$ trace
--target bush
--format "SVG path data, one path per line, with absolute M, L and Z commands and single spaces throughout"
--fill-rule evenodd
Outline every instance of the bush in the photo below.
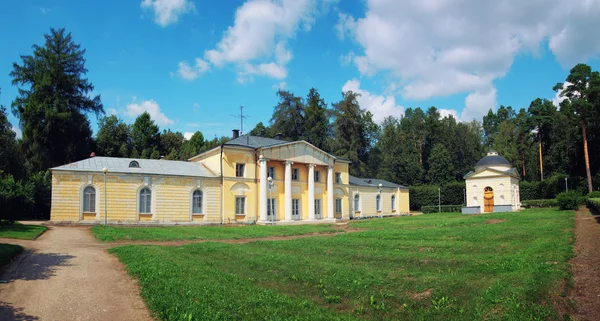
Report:
M 600 215 L 600 198 L 589 198 L 587 201 L 587 206 L 594 215 Z
M 421 210 L 423 206 L 438 206 L 439 201 L 438 198 L 438 185 L 422 185 L 418 186 L 412 186 L 409 191 L 410 195 L 410 209 L 416 211 Z M 441 204 L 445 205 L 464 204 L 464 198 L 465 182 L 453 182 L 441 186 Z
M 532 200 L 522 201 L 522 207 L 527 208 L 543 208 L 558 207 L 556 199 L 541 199 L 539 200 Z
M 595 198 L 600 199 L 600 191 L 594 191 L 586 195 L 586 198 L 591 199 L 591 198 Z
M 531 182 L 523 181 L 519 184 L 520 188 L 520 194 L 521 200 L 528 200 L 551 199 L 555 198 L 560 193 L 565 191 L 565 179 L 567 176 L 563 174 L 556 174 L 545 180 L 537 182 Z M 587 180 L 583 177 L 568 177 L 568 189 L 577 191 L 583 194 L 587 194 Z
M 558 194 L 556 198 L 557 205 L 558 205 L 561 210 L 574 210 L 578 209 L 581 199 L 581 195 L 579 192 L 575 191 L 569 191 L 567 192 L 563 192 Z
M 21 184 L 21 182 L 15 181 L 14 177 L 11 174 L 0 176 L 0 220 L 5 220 L 11 222 L 25 215 L 29 211 L 30 211 L 34 203 L 33 192 L 33 188 L 31 184 Z
M 461 212 L 462 206 L 463 205 L 442 205 L 441 208 L 441 212 Z M 421 211 L 425 214 L 434 213 L 438 213 L 440 209 L 439 206 L 422 206 Z

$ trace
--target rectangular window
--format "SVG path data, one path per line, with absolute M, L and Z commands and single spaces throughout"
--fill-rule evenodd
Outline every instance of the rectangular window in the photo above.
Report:
M 236 197 L 236 207 L 235 209 L 236 213 L 234 214 L 244 215 L 245 213 L 245 197 L 243 196 L 240 196 Z
M 395 195 L 392 195 L 391 198 L 391 207 L 392 211 L 395 211 L 396 209 L 396 199 Z
M 321 213 L 321 199 L 315 199 L 315 203 L 314 205 L 315 207 L 314 212 L 316 217 L 320 217 Z
M 292 202 L 292 216 L 299 216 L 299 208 L 300 200 L 298 199 L 293 199 Z
M 267 200 L 267 213 L 268 217 L 271 217 L 273 214 L 274 212 L 276 215 L 275 199 L 273 198 L 271 198 Z
M 244 177 L 245 168 L 245 164 L 236 164 L 236 177 Z
M 335 173 L 335 180 L 336 184 L 340 184 L 342 183 L 341 178 L 341 173 Z
M 320 171 L 315 171 L 314 174 L 314 181 L 316 182 L 320 182 Z
M 292 180 L 298 181 L 299 179 L 299 170 L 295 168 L 293 169 L 292 170 Z
M 342 213 L 342 200 L 341 198 L 337 198 L 335 201 L 335 213 L 338 214 Z
M 273 167 L 268 167 L 268 177 L 270 177 L 274 180 L 276 179 L 275 174 L 275 168 Z

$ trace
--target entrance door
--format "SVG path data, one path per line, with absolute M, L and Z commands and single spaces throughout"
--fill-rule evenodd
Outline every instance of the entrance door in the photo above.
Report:
M 292 220 L 300 220 L 300 199 L 292 199 Z
M 485 213 L 489 213 L 493 212 L 494 204 L 494 195 L 493 190 L 490 186 L 484 188 L 484 211 Z

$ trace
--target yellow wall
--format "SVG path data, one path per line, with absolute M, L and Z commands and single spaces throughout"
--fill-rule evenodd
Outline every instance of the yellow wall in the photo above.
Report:
M 107 209 L 109 221 L 124 221 L 131 222 L 148 220 L 159 222 L 165 221 L 176 222 L 202 221 L 207 222 L 220 222 L 220 179 L 167 176 L 140 175 L 108 173 L 107 178 Z M 94 173 L 64 172 L 54 171 L 52 181 L 52 198 L 51 221 L 57 221 L 104 220 L 104 189 L 103 174 Z M 152 215 L 138 215 L 138 193 L 145 185 L 145 178 L 148 178 L 150 188 L 152 192 Z M 96 215 L 90 214 L 82 215 L 82 191 L 88 184 L 96 188 Z M 191 202 L 192 192 L 198 188 L 203 191 L 203 215 L 191 215 Z
M 385 215 L 396 215 L 409 213 L 409 191 L 396 188 L 382 188 L 381 195 L 381 211 L 376 211 L 376 198 L 378 194 L 378 187 L 356 186 L 352 186 L 350 199 L 351 205 L 351 215 L 361 217 Z M 354 197 L 358 192 L 360 199 L 359 209 L 354 209 Z M 392 211 L 391 200 L 392 195 L 396 195 L 396 209 Z

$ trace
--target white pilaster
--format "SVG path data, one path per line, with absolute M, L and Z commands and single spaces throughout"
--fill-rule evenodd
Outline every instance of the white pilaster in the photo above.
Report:
M 314 169 L 315 165 L 313 164 L 309 164 L 308 167 L 308 219 L 310 220 L 314 220 L 315 218 L 315 201 L 314 192 L 315 194 L 314 187 Z
M 284 196 L 285 204 L 285 221 L 291 221 L 292 219 L 292 171 L 291 166 L 294 162 L 288 161 L 284 162 L 285 166 L 284 190 L 285 194 Z
M 333 166 L 329 166 L 327 172 L 327 200 L 328 198 L 327 205 L 328 209 L 327 214 L 327 218 L 330 219 L 334 219 L 334 198 L 333 183 L 334 177 Z
M 263 222 L 267 221 L 267 199 L 268 191 L 267 186 L 268 182 L 267 175 L 267 162 L 268 160 L 261 155 L 259 159 L 260 173 L 260 179 L 259 184 L 260 188 L 259 195 L 260 198 L 259 203 L 259 220 Z

